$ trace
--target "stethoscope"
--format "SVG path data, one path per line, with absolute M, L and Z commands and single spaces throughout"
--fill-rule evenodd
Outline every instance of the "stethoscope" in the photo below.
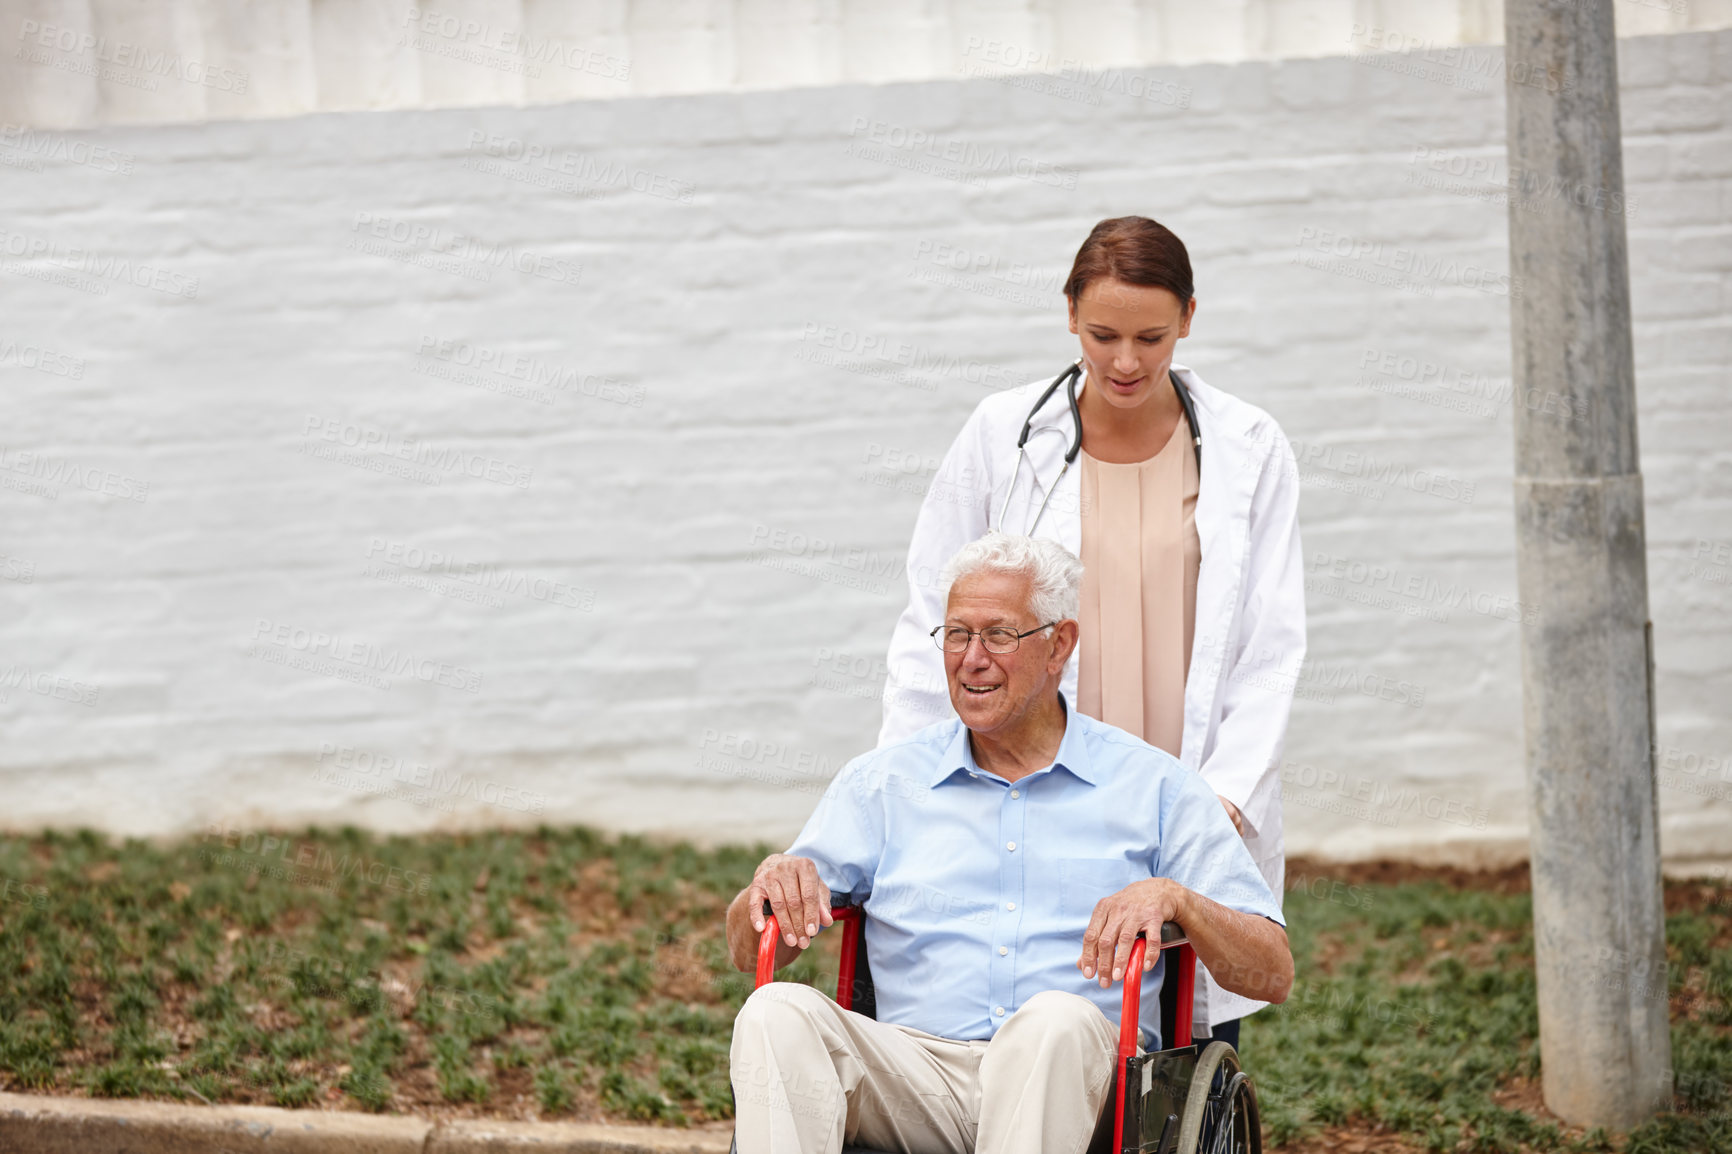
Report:
M 1082 430 L 1075 385 L 1081 379 L 1083 362 L 1081 357 L 1057 376 L 1031 408 L 1017 442 L 1018 457 L 997 523 L 1002 527 L 1021 467 L 1026 455 L 1026 445 L 1031 433 L 1032 423 L 1039 411 L 1061 386 L 1065 387 L 1074 430 L 1071 444 L 1064 458 L 1064 465 L 1047 492 L 1033 520 L 1027 527 L 1025 535 L 1032 535 L 1062 478 L 1074 462 L 1081 449 Z M 1169 368 L 1169 378 L 1177 395 L 1192 438 L 1199 474 L 1201 470 L 1201 438 L 1193 401 L 1188 391 L 1176 375 Z

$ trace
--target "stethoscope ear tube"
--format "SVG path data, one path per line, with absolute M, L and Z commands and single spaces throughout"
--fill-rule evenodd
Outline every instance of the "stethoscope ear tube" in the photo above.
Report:
M 1026 453 L 1025 447 L 1031 433 L 1033 420 L 1043 406 L 1061 386 L 1065 387 L 1070 411 L 1073 421 L 1073 436 L 1061 469 L 1024 534 L 1032 536 L 1057 486 L 1080 453 L 1082 430 L 1076 387 L 1082 375 L 1082 359 L 1080 358 L 1058 375 L 1034 403 L 1017 440 L 1017 460 L 997 520 L 998 526 L 1002 529 Z M 1192 439 L 1197 463 L 1200 471 L 1202 440 L 1193 399 L 1174 371 L 1169 370 L 1169 379 L 1175 390 Z
M 1077 384 L 1082 374 L 1082 361 L 1080 357 L 1066 372 L 1067 380 L 1066 389 L 1070 412 L 1072 417 L 1074 434 L 1072 443 L 1065 457 L 1065 467 L 1067 470 L 1080 452 L 1082 432 L 1080 413 L 1077 397 Z
M 1068 469 L 1080 450 L 1081 430 L 1080 415 L 1074 385 L 1081 375 L 1082 361 L 1080 357 L 1057 376 L 1034 403 L 1017 440 L 1017 459 L 997 521 L 998 526 L 1002 529 L 1026 453 L 1026 444 L 1031 432 L 1033 418 L 1059 388 L 1065 385 L 1075 432 L 1071 446 L 1065 457 L 1064 466 L 1024 535 L 1032 535 L 1057 483 Z
M 1017 441 L 1017 448 L 1020 452 L 1025 446 L 1031 432 L 1033 418 L 1061 385 L 1072 384 L 1080 376 L 1082 361 L 1081 357 L 1059 374 L 1035 402 L 1030 411 Z M 1070 405 L 1078 432 L 1077 443 L 1080 447 L 1080 422 L 1073 388 L 1070 388 Z
M 1192 437 L 1196 460 L 1200 473 L 1201 465 L 1201 452 L 1202 440 L 1193 400 L 1188 390 L 1179 379 L 1175 373 L 1169 370 L 1169 377 L 1179 399 L 1184 417 Z

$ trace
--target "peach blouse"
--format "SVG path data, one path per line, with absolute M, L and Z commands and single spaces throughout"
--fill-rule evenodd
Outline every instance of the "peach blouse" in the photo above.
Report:
M 1180 419 L 1166 445 L 1152 457 L 1138 463 L 1107 463 L 1081 452 L 1081 559 L 1084 565 L 1080 615 L 1078 707 L 1085 714 L 1124 729 L 1177 757 L 1183 728 L 1183 700 L 1193 638 L 1200 544 L 1193 517 L 1199 479 L 1187 423 Z

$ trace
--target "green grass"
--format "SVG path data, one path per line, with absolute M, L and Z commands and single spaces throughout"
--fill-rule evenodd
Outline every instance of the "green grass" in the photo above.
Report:
M 1524 1111 L 1497 1105 L 1493 1095 L 1539 1079 L 1537 1012 L 1532 956 L 1531 905 L 1528 895 L 1459 891 L 1430 882 L 1334 891 L 1349 900 L 1321 901 L 1304 892 L 1289 892 L 1286 904 L 1299 979 L 1290 1001 L 1251 1018 L 1244 1031 L 1244 1061 L 1257 1079 L 1265 1132 L 1277 1143 L 1351 1120 L 1361 1127 L 1381 1126 L 1427 1151 L 1675 1151 L 1681 1154 L 1732 1154 L 1732 1103 L 1725 1098 L 1732 1073 L 1731 984 L 1724 979 L 1728 950 L 1712 955 L 1707 945 L 1732 927 L 1723 887 L 1720 917 L 1684 912 L 1667 919 L 1671 990 L 1718 989 L 1691 1018 L 1673 1014 L 1673 1063 L 1681 1113 L 1665 1115 L 1616 1143 L 1597 1133 L 1567 1132 Z
M 166 847 L 83 834 L 0 839 L 0 994 L 0 1085 L 9 1089 L 386 1110 L 452 1103 L 499 1107 L 519 1095 L 549 1115 L 579 1111 L 674 1124 L 730 1116 L 726 1057 L 731 1021 L 750 984 L 722 964 L 720 912 L 766 850 L 738 848 L 710 852 L 576 831 L 384 839 L 346 829 L 278 835 L 275 842 L 214 836 Z M 796 974 L 812 981 L 818 966 L 809 960 Z
M 0 1088 L 13 1090 L 402 1111 L 521 1112 L 683 1124 L 731 1116 L 727 1055 L 732 1018 L 751 983 L 725 964 L 720 914 L 766 849 L 703 850 L 571 829 L 385 839 L 347 829 L 277 835 L 276 844 L 209 837 L 165 847 L 82 834 L 0 839 Z M 1383 1130 L 1424 1151 L 1624 1151 L 1732 1154 L 1732 887 L 1668 919 L 1678 1108 L 1619 1142 L 1561 1129 L 1503 1101 L 1539 1075 L 1527 896 L 1458 890 L 1429 882 L 1387 886 L 1314 885 L 1286 896 L 1300 981 L 1291 1000 L 1247 1021 L 1243 1044 L 1272 1141 L 1304 1140 L 1331 1126 Z M 833 942 L 783 975 L 831 988 Z

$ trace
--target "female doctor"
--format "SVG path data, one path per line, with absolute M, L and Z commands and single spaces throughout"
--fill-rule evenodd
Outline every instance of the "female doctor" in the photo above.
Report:
M 892 635 L 880 746 L 950 716 L 942 653 L 928 632 L 945 619 L 936 576 L 954 551 L 991 529 L 1056 539 L 1084 561 L 1079 642 L 1061 685 L 1066 700 L 1083 712 L 1138 735 L 1201 774 L 1216 793 L 1275 895 L 1282 894 L 1284 871 L 1279 764 L 1292 695 L 1306 642 L 1296 467 L 1288 442 L 1268 413 L 1212 387 L 1173 360 L 1177 341 L 1187 336 L 1196 310 L 1188 253 L 1178 237 L 1147 217 L 1125 217 L 1100 221 L 1083 244 L 1065 284 L 1070 330 L 1080 338 L 1080 359 L 1064 375 L 986 397 L 949 449 L 919 512 L 907 559 L 911 598 Z M 1237 1045 L 1238 1019 L 1266 1004 L 1227 993 L 1200 971 L 1194 1016 L 1199 1030 Z

